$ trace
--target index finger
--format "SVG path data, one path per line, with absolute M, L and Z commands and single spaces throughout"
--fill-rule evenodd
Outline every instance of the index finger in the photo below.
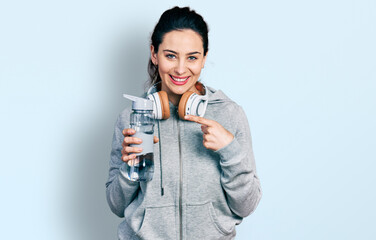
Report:
M 215 122 L 215 121 L 204 118 L 199 116 L 191 115 L 187 115 L 183 118 L 185 118 L 185 120 L 191 121 L 201 124 L 208 126 L 213 126 Z
M 129 136 L 135 134 L 136 131 L 134 129 L 128 128 L 127 129 L 123 129 L 122 134 L 125 136 Z

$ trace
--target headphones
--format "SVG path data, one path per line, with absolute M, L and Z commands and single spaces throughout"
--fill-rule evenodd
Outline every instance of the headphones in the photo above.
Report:
M 202 117 L 204 116 L 207 107 L 208 101 L 208 92 L 205 86 L 201 82 L 196 82 L 195 86 L 198 91 L 202 93 L 204 92 L 204 95 L 200 95 L 190 91 L 185 92 L 182 96 L 179 102 L 178 109 L 178 116 L 183 120 L 185 115 L 194 115 Z M 155 119 L 168 119 L 170 116 L 170 111 L 168 95 L 165 91 L 157 91 L 157 87 L 160 82 L 158 82 L 148 90 L 147 94 L 147 98 L 153 101 L 153 111 Z

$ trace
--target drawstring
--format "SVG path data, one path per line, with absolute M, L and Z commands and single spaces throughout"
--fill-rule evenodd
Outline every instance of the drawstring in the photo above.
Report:
M 161 196 L 163 196 L 164 195 L 163 180 L 162 162 L 162 160 L 161 155 L 162 157 L 161 150 L 161 145 L 160 128 L 159 121 L 157 121 L 158 126 L 158 130 L 159 146 L 159 152 L 160 168 L 160 178 L 161 192 Z

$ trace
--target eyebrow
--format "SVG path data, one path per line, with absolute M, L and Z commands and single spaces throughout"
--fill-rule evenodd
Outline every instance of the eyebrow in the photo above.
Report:
M 198 51 L 194 51 L 194 52 L 187 53 L 187 55 L 201 54 L 202 53 Z M 166 49 L 162 51 L 165 52 L 170 52 L 175 54 L 179 54 L 178 53 L 172 50 Z

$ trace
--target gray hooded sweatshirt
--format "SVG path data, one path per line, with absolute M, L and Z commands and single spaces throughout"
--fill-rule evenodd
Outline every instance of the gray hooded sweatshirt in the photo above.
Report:
M 170 118 L 166 120 L 161 120 L 155 126 L 155 135 L 160 137 L 159 143 L 154 144 L 154 173 L 153 180 L 148 182 L 132 182 L 127 179 L 121 152 L 123 139 L 122 130 L 129 127 L 129 121 L 131 109 L 125 109 L 119 116 L 116 123 L 113 139 L 108 181 L 106 185 L 107 201 L 113 213 L 125 219 L 120 224 L 118 230 L 119 239 L 148 239 L 152 240 L 185 239 L 189 240 L 226 239 L 234 239 L 236 234 L 235 226 L 241 223 L 242 219 L 252 213 L 260 201 L 261 195 L 260 183 L 256 170 L 249 126 L 246 115 L 241 107 L 231 100 L 221 91 L 207 87 L 209 100 L 204 118 L 215 120 L 234 135 L 232 142 L 217 151 L 206 149 L 203 145 L 203 135 L 200 124 L 180 119 L 175 106 L 170 103 Z

